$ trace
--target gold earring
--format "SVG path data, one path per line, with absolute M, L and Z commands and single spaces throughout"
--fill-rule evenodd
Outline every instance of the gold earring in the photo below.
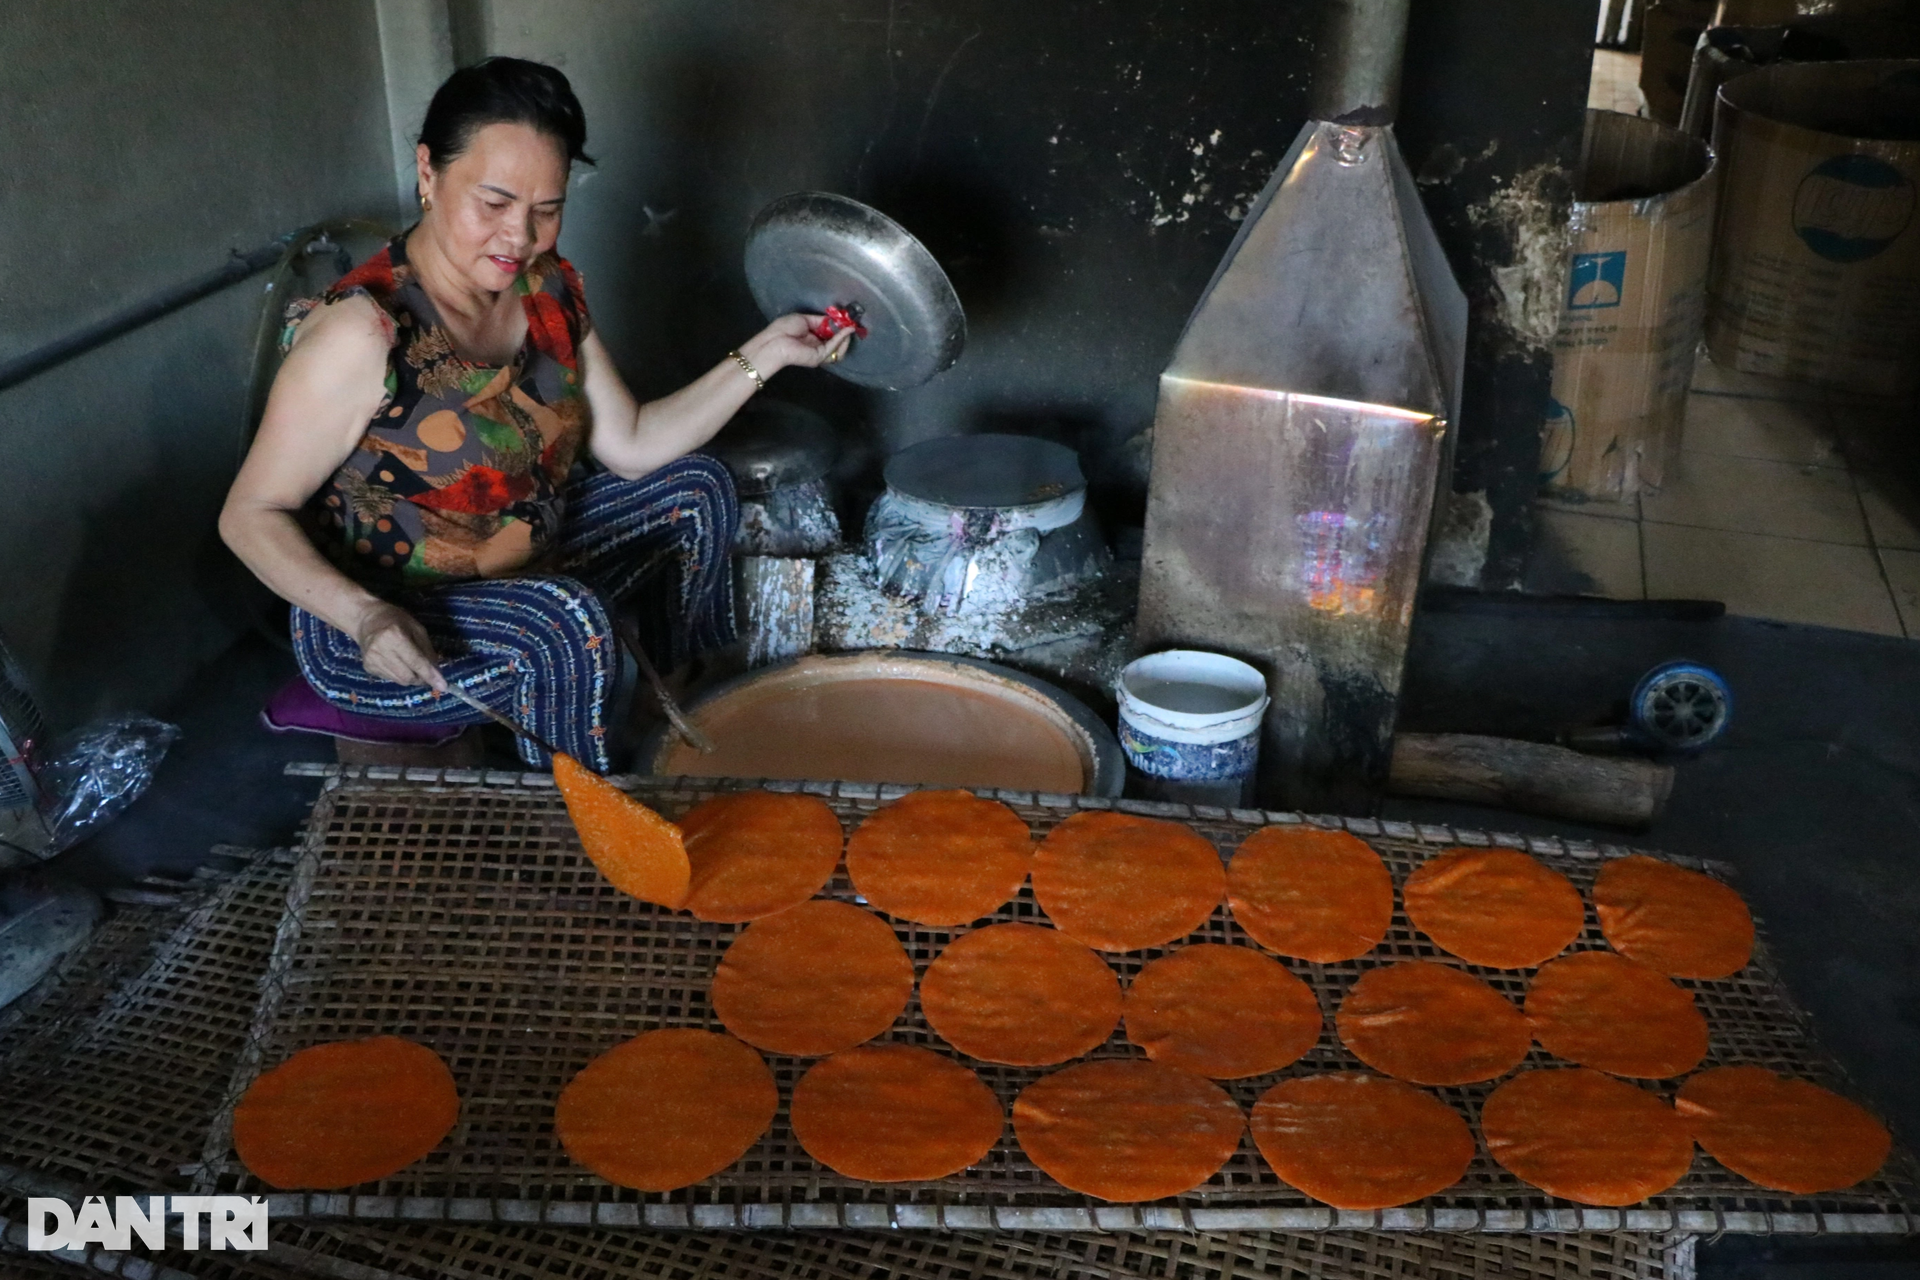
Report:
M 423 212 L 430 212 L 433 206 L 430 197 L 423 194 L 420 198 L 420 201 Z

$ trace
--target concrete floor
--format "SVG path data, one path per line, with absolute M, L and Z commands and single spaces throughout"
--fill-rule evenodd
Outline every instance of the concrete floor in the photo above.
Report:
M 1557 602 L 1507 596 L 1442 601 L 1419 616 L 1403 712 L 1403 728 L 1547 737 L 1560 726 L 1608 721 L 1642 670 L 1668 657 L 1687 656 L 1720 669 L 1736 690 L 1736 715 L 1724 744 L 1682 768 L 1667 814 L 1635 843 L 1732 862 L 1794 993 L 1863 1093 L 1911 1145 L 1920 1136 L 1920 870 L 1920 644 L 1895 638 L 1731 617 L 1691 622 L 1659 618 L 1660 606 L 1631 602 Z M 268 735 L 255 720 L 266 694 L 294 671 L 289 655 L 253 639 L 214 665 L 170 714 L 186 731 L 147 795 L 116 824 L 62 860 L 77 874 L 96 882 L 194 865 L 215 843 L 262 845 L 288 841 L 314 795 L 316 783 L 280 774 L 286 760 L 332 758 L 326 740 Z M 1884 1248 L 1818 1240 L 1783 1243 L 1728 1237 L 1701 1250 L 1701 1275 L 1739 1277 L 1920 1276 L 1920 1240 Z M 1395 800 L 1387 815 L 1498 830 L 1621 838 L 1620 834 L 1482 808 Z

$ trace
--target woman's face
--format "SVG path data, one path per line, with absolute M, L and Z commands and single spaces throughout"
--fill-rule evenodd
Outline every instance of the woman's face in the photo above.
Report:
M 433 208 L 422 215 L 449 264 L 475 288 L 489 293 L 507 289 L 531 259 L 553 248 L 559 236 L 569 165 L 560 142 L 522 123 L 494 123 L 476 130 L 465 150 L 442 170 L 432 168 L 426 146 L 417 148 L 420 191 Z

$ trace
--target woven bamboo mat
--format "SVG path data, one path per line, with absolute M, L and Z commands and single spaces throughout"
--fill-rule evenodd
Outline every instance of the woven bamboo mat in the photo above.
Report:
M 626 1038 L 657 1026 L 719 1027 L 705 998 L 711 972 L 738 926 L 706 924 L 620 895 L 584 858 L 560 798 L 545 775 L 377 770 L 338 774 L 318 804 L 254 1032 L 228 1097 L 236 1099 L 259 1071 L 314 1043 L 393 1032 L 432 1046 L 451 1066 L 464 1098 L 460 1124 L 434 1154 L 390 1179 L 345 1193 L 273 1195 L 275 1217 L 339 1217 L 677 1228 L 934 1228 L 948 1230 L 1342 1230 L 1907 1232 L 1919 1225 L 1913 1160 L 1902 1148 L 1879 1177 L 1847 1192 L 1803 1200 L 1764 1192 L 1702 1154 L 1674 1190 L 1627 1210 L 1582 1208 L 1527 1187 L 1481 1153 L 1455 1188 L 1410 1207 L 1357 1213 L 1330 1210 L 1278 1181 L 1248 1141 L 1216 1176 L 1192 1193 L 1144 1206 L 1105 1204 L 1062 1189 L 1027 1161 L 1009 1132 L 977 1167 L 936 1183 L 875 1185 L 842 1178 L 807 1158 L 782 1116 L 736 1166 L 697 1186 L 658 1196 L 612 1186 L 571 1162 L 551 1135 L 551 1108 L 562 1087 L 588 1061 Z M 1762 943 L 1750 968 L 1723 982 L 1686 982 L 1708 1020 L 1713 1047 L 1706 1065 L 1749 1063 L 1847 1088 L 1780 984 Z M 1439 847 L 1495 843 L 1523 846 L 1587 891 L 1602 860 L 1625 850 L 1354 819 L 1344 824 L 1378 849 L 1398 882 Z M 999 792 L 1040 836 L 1076 809 L 1110 806 L 1185 819 L 1228 854 L 1251 829 L 1300 816 Z M 1364 968 L 1439 953 L 1397 912 L 1388 938 L 1370 957 L 1334 966 L 1288 962 L 1315 990 L 1329 1015 Z M 1244 1108 L 1281 1075 L 1362 1068 L 1327 1029 L 1317 1047 L 1288 1071 L 1227 1085 Z M 210 1132 L 200 1189 L 269 1194 L 232 1159 L 225 1115 Z M 631 779 L 632 789 L 670 817 L 735 784 L 703 779 Z M 808 783 L 850 826 L 905 788 Z M 898 924 L 896 932 L 921 970 L 958 931 Z M 1043 1071 L 969 1063 L 1006 1103 Z M 949 1051 L 928 1029 L 915 1002 L 883 1039 Z M 1435 1091 L 1472 1121 L 1493 1084 Z M 1223 906 L 1192 940 L 1246 944 Z M 812 1060 L 769 1057 L 784 1094 Z M 1518 1001 L 1528 973 L 1475 970 Z M 1028 888 L 994 920 L 1042 919 Z M 1161 950 L 1110 957 L 1125 980 Z M 1119 1032 L 1095 1056 L 1138 1055 Z M 1605 946 L 1591 915 L 1579 948 Z M 826 892 L 853 897 L 842 871 Z M 1537 1047 L 1525 1066 L 1552 1064 Z
M 26 1013 L 0 1028 L 0 1114 L 23 1123 L 0 1134 L 0 1275 L 32 1280 L 116 1274 L 134 1280 L 390 1280 L 600 1280 L 657 1274 L 683 1280 L 876 1280 L 1044 1280 L 1225 1280 L 1249 1277 L 1300 1280 L 1682 1280 L 1691 1274 L 1691 1240 L 1634 1235 L 1386 1235 L 1355 1232 L 1070 1234 L 926 1232 L 758 1232 L 723 1234 L 489 1225 L 275 1222 L 266 1254 L 168 1251 L 153 1257 L 94 1249 L 63 1256 L 23 1253 L 25 1196 L 180 1192 L 189 1189 L 186 1168 L 220 1106 L 234 1058 L 244 1047 L 294 869 L 292 856 L 267 853 L 173 909 L 126 909 L 101 928 Z

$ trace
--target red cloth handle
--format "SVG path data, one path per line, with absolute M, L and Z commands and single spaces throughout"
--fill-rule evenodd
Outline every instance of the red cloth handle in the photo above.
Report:
M 868 331 L 851 308 L 831 305 L 826 308 L 822 320 L 810 331 L 818 340 L 827 341 L 841 331 L 852 329 L 858 338 L 867 338 Z

